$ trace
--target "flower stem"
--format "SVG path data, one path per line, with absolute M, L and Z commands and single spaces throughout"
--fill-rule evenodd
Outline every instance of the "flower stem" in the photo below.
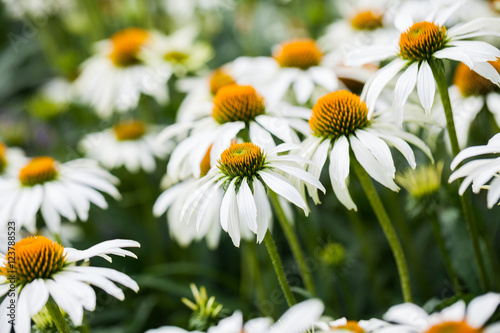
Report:
M 276 245 L 272 236 L 269 230 L 268 230 L 264 238 L 265 243 L 271 260 L 278 278 L 280 284 L 283 291 L 288 304 L 290 307 L 296 304 L 296 301 L 286 277 L 283 266 L 281 260 L 277 251 Z
M 409 273 L 404 253 L 402 247 L 395 230 L 392 224 L 380 198 L 368 174 L 354 157 L 352 165 L 359 179 L 369 201 L 377 217 L 392 250 L 397 266 L 404 299 L 405 302 L 411 302 L 412 298 Z
M 452 108 L 450 98 L 448 92 L 448 86 L 445 75 L 442 61 L 433 60 L 429 62 L 436 82 L 443 106 L 446 118 L 447 128 L 452 150 L 453 156 L 457 156 L 460 151 L 454 121 Z M 487 273 L 480 246 L 480 240 L 477 227 L 477 222 L 474 216 L 470 198 L 468 192 L 465 192 L 460 198 L 463 213 L 472 241 L 473 248 L 477 266 L 478 266 L 480 282 L 482 287 L 485 291 L 490 289 Z
M 60 333 L 71 333 L 71 331 L 65 319 L 56 303 L 51 299 L 46 303 L 46 305 L 45 306 L 49 314 Z
M 297 236 L 281 205 L 275 192 L 271 191 L 271 193 L 269 194 L 272 205 L 277 216 L 278 220 L 288 242 L 298 266 L 306 288 L 311 295 L 315 295 L 314 283 L 308 267 L 305 262 L 304 255 L 302 250 Z
M 458 275 L 453 267 L 442 233 L 440 222 L 436 213 L 432 212 L 429 217 L 430 218 L 433 231 L 435 239 L 438 245 L 442 255 L 444 261 L 445 267 L 452 282 L 455 288 L 456 295 L 462 293 L 461 287 Z

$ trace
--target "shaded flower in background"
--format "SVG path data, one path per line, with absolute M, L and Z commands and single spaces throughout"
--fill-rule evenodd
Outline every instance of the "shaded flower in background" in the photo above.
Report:
M 88 311 L 94 311 L 96 304 L 96 292 L 88 285 L 94 285 L 102 289 L 107 293 L 120 300 L 125 298 L 123 291 L 112 282 L 117 282 L 137 292 L 139 288 L 136 282 L 126 275 L 113 269 L 83 265 L 77 265 L 78 262 L 99 256 L 111 261 L 110 254 L 137 258 L 133 253 L 122 248 L 129 247 L 140 247 L 140 243 L 130 240 L 115 240 L 103 242 L 83 251 L 64 247 L 43 236 L 32 236 L 24 239 L 16 243 L 9 253 L 2 255 L 0 266 L 0 295 L 5 297 L 1 305 L 0 314 L 0 328 L 2 332 L 9 332 L 10 328 L 7 304 L 11 303 L 11 296 L 4 296 L 10 291 L 10 284 L 9 277 L 14 273 L 16 288 L 16 319 L 15 332 L 20 333 L 31 332 L 31 317 L 40 312 L 46 305 L 50 298 L 68 315 L 73 323 L 78 327 L 82 324 L 84 309 Z M 15 252 L 16 259 L 13 263 L 7 261 L 7 257 Z
M 228 232 L 235 246 L 239 247 L 241 235 L 250 231 L 257 235 L 257 242 L 262 242 L 271 222 L 272 213 L 267 193 L 267 189 L 286 199 L 301 209 L 308 215 L 309 211 L 307 204 L 298 191 L 286 177 L 282 176 L 279 172 L 295 177 L 313 187 L 325 191 L 319 180 L 300 168 L 289 164 L 297 165 L 305 161 L 301 158 L 293 155 L 278 155 L 278 153 L 289 151 L 295 147 L 286 144 L 280 145 L 272 150 L 265 151 L 253 143 L 233 143 L 221 155 L 216 167 L 212 167 L 206 176 L 200 179 L 197 184 L 197 189 L 186 201 L 181 213 L 181 221 L 188 223 L 195 223 L 198 229 L 206 212 L 211 206 L 219 207 L 216 194 L 221 187 L 225 192 L 220 207 L 220 224 L 223 230 Z
M 36 229 L 36 215 L 39 210 L 46 226 L 54 233 L 60 233 L 61 217 L 73 222 L 77 220 L 87 221 L 91 202 L 104 210 L 109 206 L 100 191 L 108 194 L 117 199 L 122 198 L 115 185 L 120 181 L 105 170 L 98 166 L 97 162 L 87 159 L 78 159 L 64 163 L 60 163 L 48 156 L 33 158 L 22 168 L 18 172 L 18 177 L 12 178 L 0 179 L 0 199 L 2 203 L 0 210 L 1 229 L 5 228 L 6 221 L 15 220 L 19 228 L 23 226 L 33 233 Z
M 490 293 L 476 297 L 466 306 L 465 302 L 461 300 L 446 308 L 439 312 L 433 313 L 429 315 L 425 310 L 414 304 L 410 303 L 405 303 L 391 307 L 384 315 L 384 319 L 388 321 L 404 325 L 404 326 L 383 327 L 373 331 L 374 333 L 387 332 L 416 333 L 463 332 L 473 332 L 496 333 L 500 331 L 500 323 L 493 324 L 489 326 L 485 327 L 486 323 L 494 313 L 497 307 L 500 303 L 500 294 L 494 293 Z
M 166 172 L 173 178 L 184 179 L 191 175 L 198 177 L 200 173 L 200 165 L 208 149 L 212 146 L 210 156 L 211 165 L 214 165 L 222 153 L 238 135 L 247 135 L 252 142 L 266 149 L 271 149 L 276 146 L 273 136 L 287 143 L 297 143 L 301 141 L 295 131 L 301 132 L 307 128 L 306 120 L 310 115 L 310 111 L 304 108 L 284 104 L 272 105 L 267 105 L 263 97 L 251 86 L 230 85 L 222 87 L 218 90 L 213 101 L 212 114 L 192 122 L 182 122 L 167 127 L 158 137 L 159 142 L 166 142 L 177 136 L 190 135 L 185 139 L 181 141 L 172 153 Z
M 463 40 L 476 36 L 495 35 L 495 31 L 485 30 L 495 26 L 500 26 L 500 19 L 494 18 L 481 18 L 447 29 L 444 25 L 448 19 L 461 4 L 459 2 L 421 22 L 413 23 L 410 13 L 396 15 L 395 24 L 401 34 L 397 46 L 380 46 L 376 45 L 363 47 L 354 50 L 347 55 L 346 64 L 351 65 L 360 65 L 371 62 L 384 60 L 395 56 L 396 58 L 377 72 L 375 76 L 365 85 L 362 97 L 366 100 L 370 113 L 373 112 L 376 100 L 384 88 L 399 72 L 403 72 L 396 83 L 394 90 L 394 105 L 399 125 L 403 120 L 404 106 L 410 94 L 416 86 L 420 102 L 426 112 L 430 112 L 434 100 L 436 85 L 429 62 L 435 59 L 447 59 L 460 61 L 479 74 L 497 85 L 500 84 L 500 75 L 488 61 L 495 61 L 500 55 L 500 50 L 484 41 L 467 41 Z
M 75 81 L 75 88 L 79 98 L 85 103 L 93 107 L 99 115 L 104 118 L 111 116 L 114 111 L 125 112 L 137 106 L 141 94 L 153 96 L 160 103 L 166 103 L 168 99 L 168 90 L 166 84 L 172 74 L 172 68 L 167 64 L 158 62 L 159 55 L 153 56 L 150 51 L 157 45 L 152 45 L 159 37 L 154 37 L 156 33 L 138 28 L 129 28 L 116 33 L 109 39 L 96 43 L 96 54 L 82 64 L 81 73 Z
M 80 141 L 80 146 L 88 158 L 95 159 L 108 169 L 114 169 L 123 166 L 130 172 L 136 173 L 141 169 L 150 173 L 156 169 L 156 165 L 155 158 L 164 159 L 173 147 L 167 144 L 161 145 L 157 142 L 156 137 L 160 130 L 154 126 L 149 125 L 137 120 L 129 119 L 118 123 L 110 129 L 100 132 L 88 134 Z
M 472 160 L 466 163 L 456 170 L 449 178 L 450 183 L 460 178 L 464 178 L 459 189 L 459 194 L 463 195 L 468 186 L 472 185 L 473 192 L 478 193 L 483 188 L 488 190 L 487 201 L 488 208 L 491 208 L 500 201 L 500 157 L 487 158 Z M 451 164 L 451 169 L 454 170 L 460 163 L 469 158 L 487 154 L 500 154 L 500 134 L 497 134 L 490 139 L 487 145 L 481 146 L 469 147 L 461 151 L 455 158 Z M 492 179 L 489 185 L 486 184 Z
M 369 114 L 366 104 L 358 96 L 347 91 L 343 90 L 328 94 L 318 100 L 312 111 L 312 116 L 309 121 L 312 134 L 302 142 L 301 155 L 313 162 L 305 168 L 315 177 L 319 177 L 328 156 L 330 157 L 329 172 L 331 184 L 336 196 L 345 207 L 352 210 L 358 210 L 349 193 L 347 184 L 350 171 L 351 150 L 356 159 L 372 178 L 386 187 L 397 192 L 399 188 L 394 181 L 396 168 L 388 145 L 393 146 L 401 152 L 413 169 L 416 165 L 415 157 L 413 151 L 407 142 L 411 143 L 419 148 L 432 158 L 430 151 L 426 145 L 417 137 L 398 128 L 390 118 L 384 117 L 380 113 Z M 316 188 L 307 185 L 308 192 L 316 203 L 320 202 Z
M 74 101 L 75 97 L 74 88 L 71 82 L 62 77 L 52 79 L 43 85 L 39 90 L 35 96 L 30 99 L 27 104 L 27 109 L 33 116 L 44 119 L 51 118 L 69 110 L 70 103 Z

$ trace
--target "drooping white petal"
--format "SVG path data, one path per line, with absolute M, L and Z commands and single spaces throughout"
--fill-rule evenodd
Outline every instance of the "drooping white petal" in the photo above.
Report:
M 329 92 L 331 92 L 338 88 L 338 80 L 334 72 L 324 67 L 312 67 L 308 69 L 308 71 L 315 82 L 319 85 L 323 87 Z
M 417 81 L 418 63 L 415 62 L 408 67 L 401 75 L 397 81 L 394 91 L 394 98 L 396 103 L 395 108 L 397 122 L 401 127 L 403 120 L 403 109 L 410 94 L 413 90 Z
M 490 184 L 490 187 L 488 191 L 487 198 L 487 204 L 490 209 L 496 204 L 499 202 L 500 196 L 500 177 L 496 177 Z
M 240 224 L 237 204 L 236 197 L 236 189 L 235 184 L 238 178 L 234 178 L 229 185 L 226 191 L 222 201 L 220 213 L 221 219 L 221 225 L 224 230 L 229 234 L 235 246 L 239 247 L 241 237 Z
M 306 171 L 302 169 L 296 167 L 285 165 L 279 164 L 281 165 L 273 165 L 274 168 L 277 169 L 284 171 L 285 173 L 297 178 L 312 186 L 313 186 L 319 189 L 325 194 L 326 190 L 319 180 Z
M 275 324 L 271 327 L 270 332 L 277 333 L 299 333 L 310 329 L 316 321 L 318 321 L 324 310 L 324 306 L 321 301 L 314 299 L 310 299 L 295 305 L 285 312 Z
M 334 144 L 330 154 L 330 159 L 329 172 L 332 183 L 335 182 L 339 185 L 341 189 L 346 189 L 346 180 L 349 175 L 350 164 L 349 147 L 349 142 L 345 136 L 340 136 Z
M 489 80 L 495 84 L 500 85 L 500 75 L 498 72 L 490 63 L 486 62 L 481 62 L 477 63 L 477 61 L 472 68 L 472 70 L 476 72 L 476 73 Z
M 386 142 L 375 135 L 361 129 L 355 132 L 356 136 L 359 140 L 373 155 L 378 162 L 383 166 L 384 170 L 391 178 L 395 178 L 395 168 L 394 163 L 391 152 Z
M 417 90 L 420 101 L 426 113 L 429 114 L 434 101 L 436 85 L 431 68 L 427 61 L 423 61 L 420 66 L 418 73 Z
M 248 227 L 252 232 L 257 233 L 258 228 L 257 223 L 257 210 L 254 198 L 251 191 L 246 177 L 242 179 L 238 192 L 236 200 L 238 205 L 239 216 L 242 221 L 245 222 Z
M 68 314 L 70 318 L 76 326 L 81 326 L 83 318 L 83 308 L 81 303 L 73 296 L 65 292 L 64 289 L 60 288 L 60 285 L 53 280 L 49 279 L 45 281 L 45 283 L 51 296 L 59 307 Z
M 495 153 L 500 153 L 500 146 L 491 146 L 485 145 L 487 146 L 481 146 L 469 147 L 463 150 L 455 157 L 450 166 L 451 170 L 453 170 L 464 160 L 471 157 L 479 155 Z
M 292 86 L 296 99 L 299 104 L 305 104 L 309 99 L 314 89 L 314 83 L 310 77 L 306 73 L 301 71 L 299 75 L 298 74 Z
M 393 47 L 383 46 L 373 45 L 375 46 L 365 46 L 355 49 L 351 51 L 346 55 L 345 62 L 346 66 L 360 66 L 369 63 L 373 62 L 377 62 L 391 57 L 396 56 L 397 52 Z
M 127 275 L 123 273 L 113 269 L 101 267 L 83 266 L 73 266 L 71 270 L 78 273 L 90 275 L 101 276 L 105 278 L 119 283 L 135 292 L 139 292 L 139 287 L 137 283 Z M 104 291 L 108 292 L 107 289 L 103 288 Z
M 400 305 L 393 306 L 383 315 L 383 319 L 387 321 L 411 326 L 416 327 L 423 331 L 427 328 L 429 317 L 426 311 L 414 304 L 410 303 L 398 304 Z
M 270 133 L 262 128 L 260 125 L 253 121 L 251 122 L 250 123 L 249 130 L 250 138 L 251 142 L 267 151 L 275 147 L 275 144 L 273 139 Z
M 468 67 L 472 68 L 474 63 L 470 56 L 468 54 L 464 53 L 462 49 L 457 47 L 448 47 L 437 51 L 432 55 L 436 58 L 441 59 L 449 59 L 457 61 L 462 62 L 468 66 Z
M 468 305 L 467 309 L 466 320 L 469 325 L 474 328 L 481 328 L 490 318 L 494 313 L 500 303 L 500 294 L 491 292 L 484 295 L 474 298 Z
M 466 34 L 480 30 L 486 28 L 496 27 L 500 26 L 500 18 L 493 18 L 481 17 L 483 18 L 478 18 L 470 21 L 461 25 L 457 25 L 449 29 L 448 29 L 447 33 L 448 37 L 460 36 L 461 35 Z
M 253 182 L 254 191 L 254 195 L 257 212 L 257 241 L 258 243 L 262 242 L 268 229 L 271 222 L 272 214 L 270 204 L 267 198 L 266 192 L 264 187 L 260 181 L 257 180 Z
M 309 214 L 308 206 L 300 194 L 294 186 L 284 177 L 272 171 L 266 170 L 262 170 L 259 174 L 269 188 L 278 194 L 294 204 L 300 208 L 302 208 L 306 216 Z

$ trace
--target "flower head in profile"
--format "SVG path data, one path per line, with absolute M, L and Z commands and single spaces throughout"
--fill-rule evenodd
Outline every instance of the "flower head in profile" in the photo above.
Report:
M 220 223 L 223 230 L 228 232 L 235 246 L 239 246 L 241 236 L 249 231 L 257 235 L 257 242 L 262 242 L 271 222 L 272 214 L 267 192 L 271 191 L 302 209 L 307 216 L 309 209 L 306 202 L 299 192 L 282 173 L 295 177 L 316 189 L 324 190 L 322 184 L 315 178 L 298 166 L 304 160 L 298 156 L 288 155 L 277 155 L 296 147 L 285 144 L 280 145 L 271 150 L 266 151 L 251 142 L 245 143 L 233 143 L 221 154 L 216 166 L 211 168 L 207 175 L 197 182 L 197 188 L 186 201 L 182 210 L 180 219 L 188 223 L 195 223 L 198 229 L 205 214 L 212 207 L 220 207 Z M 225 192 L 219 206 L 217 193 L 220 188 Z
M 465 302 L 461 300 L 446 308 L 439 312 L 428 314 L 425 310 L 414 304 L 410 303 L 405 303 L 391 307 L 384 315 L 384 319 L 401 325 L 386 326 L 373 330 L 374 333 L 381 332 L 422 333 L 437 333 L 441 332 L 458 333 L 490 333 L 498 332 L 500 326 L 498 323 L 485 327 L 487 322 L 493 314 L 500 303 L 500 294 L 494 293 L 490 293 L 476 297 L 466 306 Z
M 77 220 L 87 221 L 91 202 L 104 210 L 109 206 L 101 192 L 108 194 L 117 199 L 121 198 L 120 194 L 115 186 L 119 181 L 107 171 L 98 166 L 97 162 L 87 159 L 78 159 L 64 163 L 60 163 L 47 155 L 30 159 L 22 168 L 18 169 L 16 177 L 0 179 L 0 221 L 3 223 L 0 228 L 4 228 L 7 220 L 14 220 L 32 232 L 36 231 L 36 217 L 39 210 L 46 225 L 52 232 L 60 233 L 61 217 L 73 222 Z
M 397 192 L 399 188 L 394 181 L 396 169 L 389 146 L 393 146 L 402 153 L 412 168 L 416 166 L 415 156 L 408 142 L 418 147 L 430 156 L 430 152 L 427 146 L 417 137 L 404 131 L 393 124 L 393 120 L 378 113 L 370 115 L 367 106 L 358 95 L 343 90 L 328 94 L 319 99 L 313 108 L 309 123 L 312 133 L 302 144 L 302 155 L 313 162 L 305 168 L 315 177 L 319 177 L 329 155 L 330 160 L 329 173 L 332 187 L 338 199 L 346 208 L 356 210 L 357 208 L 348 191 L 348 181 L 351 157 L 356 159 L 372 178 L 386 187 Z M 317 190 L 313 187 L 307 186 L 308 191 L 315 202 L 319 202 Z
M 414 23 L 410 14 L 401 13 L 396 17 L 395 25 L 401 32 L 397 46 L 372 46 L 362 47 L 350 52 L 347 57 L 347 64 L 356 65 L 392 58 L 396 58 L 377 72 L 377 74 L 366 84 L 362 96 L 365 97 L 371 114 L 378 97 L 384 88 L 398 73 L 402 72 L 396 83 L 394 91 L 394 106 L 398 115 L 397 122 L 402 123 L 404 106 L 410 94 L 416 86 L 421 105 L 429 113 L 434 100 L 436 85 L 430 64 L 437 59 L 445 59 L 461 61 L 478 74 L 497 85 L 500 84 L 500 75 L 490 63 L 500 57 L 500 50 L 486 42 L 474 40 L 465 40 L 472 37 L 497 34 L 490 30 L 485 30 L 500 24 L 500 18 L 481 18 L 449 28 L 445 28 L 446 21 L 462 3 L 458 2 L 448 8 L 429 17 L 424 21 Z
M 120 300 L 124 299 L 124 292 L 113 283 L 119 283 L 137 292 L 139 288 L 136 282 L 126 275 L 113 269 L 76 264 L 80 262 L 98 256 L 102 257 L 111 262 L 110 254 L 137 258 L 133 253 L 122 248 L 133 247 L 140 247 L 140 243 L 130 240 L 115 240 L 103 242 L 83 251 L 67 248 L 43 236 L 32 236 L 17 242 L 7 253 L 3 254 L 0 263 L 0 297 L 4 297 L 1 306 L 0 331 L 9 333 L 11 325 L 5 312 L 9 303 L 13 301 L 17 304 L 15 332 L 20 333 L 27 333 L 31 331 L 31 318 L 42 310 L 51 297 L 55 302 L 69 317 L 76 326 L 81 326 L 84 310 L 93 311 L 96 305 L 96 292 L 88 285 L 94 285 L 102 289 L 107 293 Z M 11 283 L 10 279 L 11 275 L 15 275 L 15 300 L 9 293 Z M 16 261 L 7 260 L 15 255 Z
M 239 138 L 252 142 L 265 149 L 271 149 L 275 147 L 275 137 L 286 143 L 296 143 L 300 141 L 296 131 L 301 132 L 308 129 L 306 120 L 310 115 L 310 110 L 289 105 L 273 105 L 267 104 L 264 98 L 251 86 L 232 84 L 218 89 L 213 100 L 211 114 L 192 122 L 182 122 L 169 126 L 159 135 L 158 140 L 164 142 L 181 135 L 189 136 L 181 141 L 172 153 L 166 172 L 172 177 L 177 176 L 179 180 L 184 179 L 191 175 L 199 177 L 201 163 L 207 151 L 211 145 L 210 159 L 211 165 L 215 165 L 223 150 L 229 146 L 232 140 Z
M 460 178 L 465 178 L 459 187 L 459 192 L 462 196 L 468 186 L 472 185 L 473 192 L 478 194 L 481 189 L 488 189 L 487 202 L 488 207 L 491 208 L 500 200 L 500 157 L 493 157 L 500 153 L 500 134 L 496 134 L 493 138 L 490 139 L 487 145 L 481 146 L 469 147 L 461 151 L 455 158 L 451 164 L 451 169 L 455 170 L 460 163 L 469 158 L 482 155 L 488 154 L 492 155 L 492 157 L 473 160 L 466 163 L 453 172 L 449 179 L 450 183 Z M 491 179 L 491 183 L 487 184 Z
M 114 111 L 125 112 L 137 106 L 141 94 L 153 96 L 159 103 L 165 103 L 168 99 L 168 92 L 166 84 L 172 74 L 172 68 L 168 65 L 158 63 L 152 53 L 153 47 L 156 39 L 152 37 L 155 33 L 139 28 L 129 28 L 117 32 L 107 40 L 102 41 L 97 44 L 97 53 L 82 64 L 81 73 L 75 81 L 76 94 L 82 101 L 95 109 L 99 116 L 106 118 L 111 116 Z
M 161 145 L 156 141 L 156 137 L 159 131 L 154 127 L 137 120 L 130 119 L 119 122 L 110 129 L 100 132 L 89 134 L 84 137 L 80 143 L 80 146 L 88 158 L 94 159 L 98 161 L 105 167 L 109 169 L 115 169 L 123 166 L 130 172 L 136 173 L 141 169 L 150 173 L 156 169 L 156 158 L 165 158 L 171 148 L 167 145 Z

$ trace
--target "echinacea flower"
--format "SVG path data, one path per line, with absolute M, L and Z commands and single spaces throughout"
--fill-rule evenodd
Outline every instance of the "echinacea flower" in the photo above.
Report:
M 468 186 L 472 185 L 473 192 L 478 193 L 483 188 L 488 189 L 487 200 L 488 207 L 491 208 L 500 200 L 500 157 L 492 157 L 473 160 L 466 163 L 456 170 L 449 178 L 450 183 L 460 178 L 464 178 L 459 189 L 459 194 L 463 195 Z M 452 162 L 450 167 L 453 171 L 463 160 L 476 156 L 488 154 L 500 154 L 500 134 L 497 134 L 489 140 L 487 145 L 481 146 L 469 147 L 461 151 Z M 486 184 L 492 179 L 491 183 L 487 186 Z
M 81 326 L 84 310 L 93 311 L 96 305 L 96 292 L 88 285 L 93 285 L 102 289 L 110 295 L 120 300 L 125 298 L 123 291 L 113 283 L 117 282 L 137 292 L 139 288 L 136 282 L 126 275 L 113 269 L 86 265 L 77 265 L 78 262 L 98 256 L 102 257 L 111 262 L 110 254 L 137 258 L 133 253 L 122 248 L 131 247 L 141 247 L 138 242 L 130 240 L 114 240 L 103 242 L 83 251 L 67 248 L 43 236 L 34 236 L 23 239 L 15 244 L 0 260 L 0 297 L 6 296 L 1 304 L 0 315 L 0 332 L 10 332 L 11 326 L 7 314 L 9 302 L 14 302 L 16 310 L 15 333 L 27 333 L 31 331 L 31 318 L 42 310 L 50 298 L 65 312 L 76 326 Z M 15 292 L 10 289 L 13 283 Z M 12 256 L 16 260 L 9 260 Z M 10 296 L 15 293 L 15 297 Z
M 60 163 L 48 156 L 32 158 L 24 167 L 19 170 L 18 177 L 12 178 L 0 179 L 0 219 L 1 223 L 0 228 L 4 228 L 7 220 L 15 220 L 21 226 L 25 227 L 33 233 L 36 229 L 36 217 L 39 210 L 46 225 L 52 232 L 59 233 L 61 222 L 61 216 L 72 222 L 78 220 L 87 221 L 91 202 L 105 210 L 108 206 L 104 197 L 100 192 L 106 193 L 117 199 L 121 197 L 115 185 L 119 180 L 103 169 L 96 162 L 88 159 L 78 159 L 64 163 Z
M 12 147 L 8 147 L 0 141 L 0 178 L 9 178 L 17 176 L 16 172 L 20 167 L 26 163 L 27 159 L 23 151 L 19 148 Z
M 286 177 L 279 173 L 282 172 L 306 183 L 316 189 L 325 190 L 321 183 L 316 178 L 297 166 L 305 161 L 298 156 L 290 155 L 281 156 L 277 154 L 294 149 L 294 145 L 282 144 L 271 150 L 267 151 L 252 143 L 232 143 L 221 155 L 216 167 L 212 167 L 206 176 L 197 181 L 197 188 L 186 201 L 182 210 L 180 218 L 185 223 L 194 223 L 198 229 L 208 209 L 213 206 L 219 207 L 217 194 L 219 189 L 224 189 L 224 194 L 220 207 L 220 224 L 223 230 L 228 232 L 235 246 L 239 247 L 241 235 L 249 230 L 257 235 L 257 242 L 262 242 L 271 222 L 272 212 L 266 191 L 272 191 L 302 209 L 307 216 L 309 212 L 307 204 L 299 192 Z
M 210 159 L 212 167 L 226 147 L 240 135 L 246 134 L 253 143 L 265 149 L 272 149 L 276 145 L 273 136 L 287 143 L 297 143 L 301 141 L 295 131 L 302 132 L 308 128 L 306 120 L 310 115 L 310 110 L 289 105 L 267 105 L 263 97 L 252 86 L 226 85 L 218 90 L 213 101 L 211 114 L 192 122 L 182 122 L 169 126 L 159 135 L 158 140 L 162 142 L 170 141 L 173 137 L 190 134 L 187 138 L 181 141 L 172 153 L 167 169 L 168 174 L 181 180 L 190 176 L 199 177 L 200 173 L 200 165 L 208 149 L 212 146 Z
M 248 67 L 246 71 L 247 75 L 243 79 L 259 88 L 264 92 L 266 98 L 280 101 L 290 88 L 291 88 L 297 102 L 302 105 L 308 102 L 316 88 L 320 87 L 325 92 L 330 92 L 336 90 L 339 85 L 338 79 L 334 70 L 328 67 L 323 65 L 324 56 L 323 52 L 314 40 L 310 39 L 293 39 L 282 43 L 274 48 L 272 57 L 258 57 L 251 61 L 245 61 Z M 265 81 L 262 80 L 262 76 L 266 77 Z
M 330 157 L 329 172 L 332 188 L 340 202 L 347 208 L 353 210 L 357 209 L 349 193 L 347 184 L 350 171 L 350 163 L 351 153 L 372 178 L 386 187 L 397 192 L 399 188 L 394 181 L 396 170 L 389 145 L 393 146 L 401 152 L 413 169 L 416 165 L 415 156 L 407 141 L 418 147 L 430 156 L 430 152 L 427 146 L 417 137 L 395 126 L 390 118 L 384 117 L 380 113 L 369 114 L 367 106 L 358 95 L 343 90 L 328 94 L 318 100 L 312 110 L 312 116 L 309 121 L 312 135 L 303 141 L 301 150 L 304 157 L 313 161 L 305 169 L 315 177 L 319 177 L 328 156 Z M 307 185 L 308 193 L 316 203 L 320 202 L 316 188 Z
M 425 310 L 414 304 L 410 303 L 405 303 L 391 307 L 384 315 L 384 319 L 391 322 L 404 325 L 397 327 L 396 325 L 382 328 L 373 331 L 374 333 L 389 332 L 412 333 L 437 333 L 441 332 L 456 333 L 495 333 L 500 331 L 500 325 L 497 323 L 485 327 L 486 323 L 494 313 L 497 307 L 500 303 L 500 294 L 494 293 L 490 293 L 476 297 L 466 306 L 465 302 L 461 300 L 446 308 L 439 312 L 428 314 Z
M 395 20 L 395 25 L 401 33 L 397 46 L 373 46 L 361 47 L 349 53 L 346 62 L 351 65 L 359 65 L 371 62 L 384 60 L 395 57 L 392 61 L 381 69 L 377 73 L 365 86 L 362 96 L 366 101 L 371 114 L 378 97 L 384 88 L 398 73 L 402 72 L 396 83 L 394 90 L 394 105 L 398 115 L 397 121 L 401 125 L 406 101 L 416 85 L 420 102 L 424 109 L 429 113 L 434 100 L 436 85 L 430 63 L 436 59 L 447 59 L 461 61 L 477 73 L 495 84 L 500 84 L 500 75 L 488 61 L 495 61 L 500 55 L 500 50 L 486 42 L 474 40 L 465 40 L 473 37 L 497 34 L 489 28 L 500 25 L 500 18 L 481 18 L 449 28 L 444 26 L 447 20 L 462 3 L 458 2 L 445 10 L 437 13 L 433 13 L 424 21 L 414 23 L 409 13 L 398 15 Z
M 318 299 L 309 299 L 293 306 L 289 309 L 273 324 L 271 319 L 267 318 L 256 318 L 244 323 L 242 313 L 238 310 L 231 316 L 220 321 L 217 326 L 209 328 L 208 333 L 272 333 L 300 333 L 307 332 L 312 328 L 314 324 L 320 317 L 323 312 L 324 308 L 323 304 Z
M 115 33 L 110 39 L 102 41 L 97 44 L 97 53 L 82 64 L 82 72 L 75 81 L 75 89 L 82 102 L 86 103 L 95 108 L 99 116 L 106 118 L 112 115 L 113 111 L 125 112 L 137 106 L 141 94 L 153 96 L 160 103 L 165 103 L 168 99 L 168 92 L 166 84 L 172 74 L 170 66 L 158 62 L 150 53 L 153 48 L 152 44 L 155 40 L 155 33 L 139 28 L 128 28 Z M 143 52 L 146 48 L 150 52 Z
M 88 158 L 95 159 L 108 169 L 118 168 L 123 166 L 130 172 L 136 173 L 141 169 L 150 173 L 154 171 L 156 167 L 155 158 L 165 158 L 171 148 L 167 145 L 161 145 L 156 141 L 156 137 L 159 131 L 154 127 L 137 120 L 126 120 L 116 124 L 110 129 L 100 132 L 88 134 L 80 141 L 80 146 Z

